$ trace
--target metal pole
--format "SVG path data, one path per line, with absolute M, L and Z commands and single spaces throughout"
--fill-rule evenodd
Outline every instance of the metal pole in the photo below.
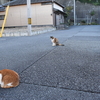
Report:
M 27 10 L 28 22 L 28 34 L 30 37 L 31 33 L 31 0 L 27 0 Z
M 53 28 L 55 26 L 54 19 L 54 0 L 52 0 L 52 12 L 53 24 Z
M 75 7 L 76 9 L 75 4 L 75 0 L 74 1 L 74 25 L 76 25 L 76 17 L 75 19 L 76 16 L 75 15 L 76 13 L 75 10 L 76 12 Z

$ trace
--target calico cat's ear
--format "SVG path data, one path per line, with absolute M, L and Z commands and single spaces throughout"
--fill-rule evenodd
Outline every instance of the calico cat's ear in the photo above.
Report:
M 53 39 L 55 37 L 51 36 L 49 37 Z

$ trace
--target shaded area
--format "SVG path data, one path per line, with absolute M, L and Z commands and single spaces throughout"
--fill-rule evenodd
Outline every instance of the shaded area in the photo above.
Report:
M 2 91 L 3 91 L 3 93 L 1 92 L 0 94 L 0 100 L 69 100 L 67 99 L 72 100 L 80 100 L 81 97 L 81 100 L 99 100 L 100 96 L 99 94 L 91 93 L 93 94 L 89 93 L 86 93 L 81 91 L 67 90 L 57 88 L 47 87 L 35 85 L 29 84 L 21 84 L 20 86 L 15 88 L 9 89 L 0 89 L 0 91 Z
M 58 87 L 67 89 L 83 91 L 87 92 L 100 93 L 100 54 L 100 45 L 99 47 L 100 41 L 99 42 L 100 36 L 97 41 L 96 39 L 95 41 L 95 37 L 87 37 L 86 39 L 81 37 L 74 37 L 69 39 L 64 43 L 66 45 L 63 47 L 58 47 L 54 50 L 41 59 L 36 63 L 26 70 L 21 74 L 22 80 L 22 82 L 27 83 L 39 85 L 53 87 Z M 89 40 L 91 39 L 92 41 Z

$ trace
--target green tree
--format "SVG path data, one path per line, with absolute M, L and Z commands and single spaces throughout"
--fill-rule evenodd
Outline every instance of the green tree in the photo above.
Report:
M 65 8 L 65 12 L 67 15 L 67 21 L 70 26 L 70 15 L 73 8 L 72 6 L 68 6 Z
M 90 13 L 91 17 L 90 23 L 91 23 L 94 15 L 95 15 L 95 11 L 91 11 Z
M 76 0 L 81 2 L 84 3 L 88 3 L 96 5 L 100 5 L 100 0 Z

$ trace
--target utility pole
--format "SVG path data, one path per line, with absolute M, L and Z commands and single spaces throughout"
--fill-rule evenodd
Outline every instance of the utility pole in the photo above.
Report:
M 74 25 L 76 25 L 76 15 L 75 17 L 76 12 L 75 11 L 76 11 L 75 7 L 76 9 L 75 1 L 76 0 L 74 0 Z
M 53 27 L 56 26 L 54 20 L 54 0 L 52 0 L 52 11 L 53 23 Z
M 30 37 L 31 33 L 31 0 L 27 0 L 27 11 L 28 23 L 28 34 Z

